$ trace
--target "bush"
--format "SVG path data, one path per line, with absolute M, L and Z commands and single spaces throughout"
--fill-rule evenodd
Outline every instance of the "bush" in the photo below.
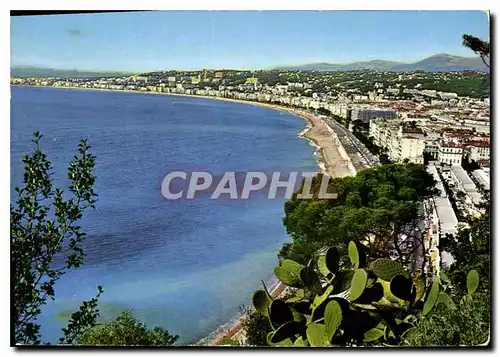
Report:
M 170 346 L 176 342 L 179 336 L 170 335 L 168 331 L 158 327 L 149 330 L 146 326 L 134 318 L 131 310 L 124 312 L 113 321 L 101 323 L 84 331 L 77 339 L 77 345 L 83 345 L 106 346 Z

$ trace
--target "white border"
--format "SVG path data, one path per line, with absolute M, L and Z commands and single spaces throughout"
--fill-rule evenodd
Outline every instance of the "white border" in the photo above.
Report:
M 420 9 L 433 10 L 492 10 L 493 14 L 498 13 L 499 2 L 490 0 L 460 0 L 441 2 L 433 0 L 421 0 L 417 3 L 395 0 L 361 1 L 357 0 L 343 1 L 310 0 L 299 3 L 285 0 L 255 0 L 251 2 L 240 2 L 225 0 L 200 1 L 192 0 L 184 0 L 180 2 L 168 2 L 153 0 L 143 0 L 134 3 L 119 1 L 88 0 L 84 2 L 71 2 L 58 0 L 30 1 L 17 1 L 11 5 L 17 10 L 33 10 L 54 9 L 77 10 L 93 9 L 97 10 L 118 9 L 207 10 L 416 10 L 417 5 Z M 1 331 L 0 335 L 2 339 L 1 344 L 3 351 L 9 354 L 16 353 L 14 349 L 6 347 L 10 345 L 10 295 L 6 293 L 9 288 L 10 254 L 10 247 L 7 235 L 7 228 L 10 223 L 8 219 L 7 204 L 10 200 L 10 88 L 7 84 L 10 77 L 10 59 L 7 54 L 11 50 L 6 48 L 10 41 L 10 20 L 5 9 L 2 13 L 2 20 L 0 24 L 2 42 L 5 50 L 2 59 L 2 66 L 1 79 L 4 84 L 2 91 L 2 103 L 1 107 L 3 112 L 0 131 L 1 159 L 0 163 L 5 173 L 1 176 L 2 184 L 2 199 L 0 220 L 2 229 L 2 257 L 1 262 L 2 268 L 2 285 L 5 293 L 1 296 L 2 300 Z M 491 120 L 498 122 L 494 127 L 494 136 L 499 137 L 500 124 L 497 116 Z M 456 353 L 451 351 L 414 351 L 418 353 L 432 354 L 443 353 Z M 500 141 L 494 145 L 494 158 L 499 159 Z M 496 105 L 498 85 L 496 77 L 494 81 L 495 95 L 492 100 Z M 373 350 L 357 350 L 348 354 L 372 353 L 377 352 Z M 103 355 L 104 352 L 80 351 L 85 355 Z M 494 255 L 498 257 L 498 248 L 500 244 L 496 243 Z M 495 188 L 494 202 L 498 202 L 498 192 Z M 498 343 L 498 326 L 493 340 Z M 494 171 L 494 177 L 500 177 L 496 165 Z M 500 276 L 497 262 L 494 276 Z M 332 351 L 332 353 L 344 355 L 347 351 Z M 142 355 L 144 351 L 130 352 L 133 355 Z M 492 237 L 499 237 L 496 226 Z M 396 350 L 395 353 L 406 353 L 406 350 Z M 242 354 L 252 353 L 249 351 L 237 351 Z M 176 351 L 170 350 L 160 353 L 171 353 Z M 271 354 L 266 351 L 260 351 L 261 354 Z M 496 67 L 496 56 L 492 67 Z M 198 352 L 182 351 L 187 354 Z M 475 353 L 478 351 L 468 351 L 464 353 Z M 493 317 L 493 323 L 498 320 Z

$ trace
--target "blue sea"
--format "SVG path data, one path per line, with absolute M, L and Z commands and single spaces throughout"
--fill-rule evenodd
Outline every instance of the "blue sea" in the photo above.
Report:
M 66 274 L 57 282 L 55 301 L 46 305 L 39 320 L 44 341 L 57 342 L 70 312 L 76 309 L 80 301 L 91 299 L 96 293 L 97 285 L 102 285 L 105 291 L 100 300 L 102 319 L 109 319 L 117 316 L 121 311 L 129 309 L 149 327 L 159 326 L 181 336 L 177 344 L 194 343 L 233 318 L 241 305 L 247 305 L 252 291 L 260 287 L 260 280 L 270 281 L 280 246 L 289 239 L 282 223 L 284 200 L 282 195 L 272 201 L 264 195 L 251 196 L 248 200 L 212 200 L 203 195 L 192 200 L 168 201 L 161 196 L 161 181 L 171 171 L 204 171 L 219 174 L 229 171 L 299 172 L 318 171 L 314 155 L 314 147 L 296 135 L 306 126 L 304 120 L 290 114 L 252 105 L 198 98 L 133 93 L 45 88 L 11 87 L 11 202 L 14 197 L 14 187 L 22 183 L 23 166 L 20 157 L 32 150 L 31 137 L 36 129 L 44 136 L 41 146 L 53 163 L 55 184 L 65 188 L 68 163 L 75 154 L 80 140 L 87 139 L 96 158 L 95 173 L 97 177 L 95 190 L 99 197 L 95 210 L 86 211 L 81 222 L 82 230 L 88 234 L 83 246 L 87 255 L 83 266 Z

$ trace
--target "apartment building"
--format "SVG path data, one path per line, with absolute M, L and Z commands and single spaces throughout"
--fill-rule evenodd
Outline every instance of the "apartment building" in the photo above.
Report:
M 396 111 L 392 109 L 365 108 L 364 108 L 353 108 L 351 111 L 351 120 L 359 120 L 364 123 L 369 123 L 372 119 L 376 118 L 395 119 L 397 115 Z
M 441 140 L 438 144 L 438 161 L 447 165 L 454 166 L 461 166 L 462 162 L 463 154 L 464 150 L 463 148 L 463 144 L 455 141 L 449 141 Z
M 490 143 L 486 141 L 474 141 L 466 143 L 465 155 L 468 156 L 469 160 L 472 160 L 476 162 L 485 163 L 489 163 L 490 159 Z
M 426 140 L 425 135 L 421 128 L 405 124 L 397 120 L 389 120 L 377 118 L 369 122 L 369 135 L 375 144 L 385 150 L 390 160 L 397 162 L 402 162 L 407 159 L 410 162 L 424 164 L 423 154 L 426 147 Z
M 424 142 L 425 144 L 424 153 L 428 153 L 434 160 L 438 160 L 439 144 L 440 139 L 441 141 L 441 134 L 437 132 L 428 129 L 424 131 Z
M 425 147 L 424 133 L 420 128 L 403 125 L 400 125 L 398 133 L 398 158 L 397 162 L 402 162 L 406 160 L 413 163 L 424 164 L 423 154 Z

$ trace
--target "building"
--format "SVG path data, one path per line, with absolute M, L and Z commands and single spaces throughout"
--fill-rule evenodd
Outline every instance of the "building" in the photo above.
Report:
M 463 154 L 463 144 L 455 141 L 447 141 L 441 140 L 438 144 L 438 161 L 441 163 L 452 166 L 461 166 L 462 162 Z
M 476 186 L 475 184 L 464 169 L 460 166 L 454 166 L 450 168 L 451 177 L 455 185 L 461 190 L 464 192 L 475 192 L 476 190 Z
M 192 76 L 191 79 L 191 84 L 199 84 L 201 81 L 201 76 L 199 75 L 195 76 Z
M 471 173 L 476 181 L 481 188 L 486 191 L 490 191 L 490 170 L 486 168 L 475 170 Z
M 390 147 L 392 147 L 392 138 L 397 136 L 399 126 L 399 122 L 395 121 L 378 118 L 369 122 L 369 135 L 372 139 L 375 144 L 380 147 L 389 150 Z
M 468 159 L 477 162 L 482 162 L 482 163 L 490 161 L 490 145 L 489 141 L 481 141 L 477 140 L 479 141 L 467 142 L 466 147 L 466 156 L 468 156 Z
M 425 149 L 425 145 L 424 134 L 420 128 L 403 125 L 400 125 L 398 133 L 398 146 L 397 161 L 402 162 L 406 160 L 413 163 L 423 164 L 424 162 L 423 153 Z
M 482 212 L 479 208 L 482 202 L 482 196 L 478 189 L 476 184 L 467 173 L 461 166 L 452 166 L 450 170 L 451 176 L 456 190 L 463 192 L 465 195 L 464 200 L 465 208 L 469 214 L 476 215 L 480 214 Z
M 438 160 L 439 146 L 439 140 L 441 139 L 441 135 L 440 134 L 433 131 L 427 130 L 424 135 L 424 139 L 425 145 L 424 153 L 425 153 L 429 154 L 432 158 L 434 160 Z
M 374 143 L 385 151 L 391 161 L 400 162 L 407 160 L 410 162 L 424 164 L 423 154 L 426 146 L 425 139 L 425 135 L 421 128 L 403 123 L 398 120 L 390 120 L 377 118 L 369 122 L 369 135 L 372 139 Z
M 388 109 L 366 108 L 354 108 L 351 112 L 351 120 L 359 120 L 364 123 L 369 123 L 371 119 L 377 118 L 394 119 L 397 117 L 396 111 L 392 109 Z

